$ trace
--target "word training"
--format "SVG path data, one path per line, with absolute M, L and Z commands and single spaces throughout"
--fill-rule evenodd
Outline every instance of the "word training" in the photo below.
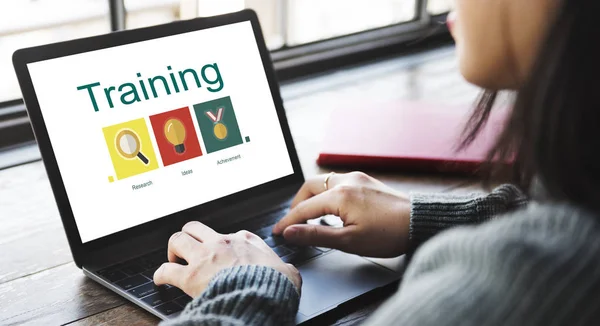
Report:
M 160 75 L 148 78 L 142 77 L 141 72 L 136 74 L 139 79 L 135 82 L 127 82 L 123 83 L 119 86 L 114 86 L 102 87 L 101 82 L 95 82 L 77 87 L 77 91 L 86 91 L 95 112 L 99 111 L 101 106 L 103 107 L 114 108 L 118 101 L 124 105 L 129 105 L 153 98 L 157 98 L 163 94 L 169 95 L 183 91 L 187 91 L 195 86 L 197 88 L 201 88 L 202 84 L 206 83 L 208 92 L 218 92 L 225 86 L 219 70 L 217 63 L 204 65 L 200 70 L 200 73 L 192 68 L 188 68 L 177 72 L 173 71 L 171 66 L 167 66 L 167 77 Z M 99 102 L 98 98 L 106 100 Z

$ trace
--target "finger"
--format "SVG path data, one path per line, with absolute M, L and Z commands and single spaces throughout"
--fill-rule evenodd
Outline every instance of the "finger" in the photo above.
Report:
M 293 225 L 288 227 L 284 230 L 283 235 L 286 241 L 296 245 L 305 246 L 317 246 L 345 250 L 348 243 L 348 234 L 356 227 L 352 225 L 342 228 L 336 228 L 318 225 Z
M 202 250 L 201 243 L 188 234 L 184 232 L 177 232 L 170 237 L 168 244 L 168 258 L 169 262 L 177 262 L 178 258 L 184 259 L 189 262 L 192 256 Z
M 294 198 L 291 204 L 291 208 L 295 207 L 301 202 L 309 198 L 324 192 L 326 191 L 325 186 L 325 179 L 327 179 L 327 189 L 330 189 L 336 185 L 336 182 L 340 180 L 343 175 L 335 174 L 323 174 L 311 179 L 306 181 L 302 186 Z M 326 178 L 329 176 L 329 179 Z
M 182 231 L 188 234 L 197 240 L 201 242 L 211 241 L 218 238 L 219 234 L 211 228 L 202 223 L 197 221 L 195 221 L 186 223 L 182 229 Z
M 273 228 L 273 234 L 281 234 L 284 229 L 291 225 L 296 224 L 304 223 L 308 220 L 330 214 L 338 215 L 338 204 L 339 200 L 334 192 L 324 192 L 302 202 L 288 212 L 288 214 L 281 219 Z
M 181 288 L 182 282 L 185 278 L 185 266 L 179 264 L 173 263 L 163 263 L 155 272 L 153 278 L 155 284 L 158 285 L 169 284 Z
M 316 185 L 318 182 L 317 178 L 312 178 L 314 179 L 306 180 L 305 182 L 298 191 L 294 197 L 291 203 L 291 208 L 295 207 L 301 202 L 317 194 L 317 189 Z

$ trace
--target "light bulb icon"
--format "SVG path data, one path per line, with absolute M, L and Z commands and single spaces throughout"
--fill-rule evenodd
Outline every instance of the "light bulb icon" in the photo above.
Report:
M 183 124 L 180 120 L 175 118 L 170 118 L 172 119 L 167 120 L 164 126 L 164 133 L 169 143 L 170 143 L 174 146 L 176 153 L 181 154 L 185 153 L 185 148 L 184 143 L 186 136 L 186 130 Z

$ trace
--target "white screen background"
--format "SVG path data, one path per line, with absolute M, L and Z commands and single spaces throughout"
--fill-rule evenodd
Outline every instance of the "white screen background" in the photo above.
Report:
M 287 150 L 250 22 L 229 25 L 29 64 L 29 70 L 65 187 L 82 240 L 86 242 L 261 184 L 292 174 L 293 169 Z M 164 167 L 161 162 L 149 119 L 150 115 L 172 110 L 230 95 L 242 136 L 250 136 L 250 142 L 209 154 L 200 139 L 203 156 Z M 200 73 L 202 66 L 217 62 L 224 85 L 221 91 L 212 93 L 207 90 L 208 83 L 203 83 L 201 88 L 190 87 L 188 91 L 167 95 L 162 92 L 159 97 L 125 106 L 121 104 L 114 93 L 115 108 L 108 108 L 101 88 L 120 85 L 126 82 L 137 83 L 136 72 L 147 78 L 159 75 L 168 77 L 166 68 L 169 64 L 175 72 L 191 67 Z M 102 131 L 102 127 L 141 118 L 146 120 L 160 166 L 155 170 L 110 183 L 108 178 L 114 171 Z M 86 90 L 76 91 L 77 86 L 93 83 L 100 82 L 101 86 L 94 89 L 100 108 L 99 113 L 94 111 Z M 152 186 L 133 191 L 131 185 L 152 181 Z M 225 164 L 217 165 L 219 161 L 239 154 L 242 158 Z M 193 169 L 194 174 L 182 176 L 181 171 Z M 198 123 L 191 110 L 192 118 L 196 127 Z

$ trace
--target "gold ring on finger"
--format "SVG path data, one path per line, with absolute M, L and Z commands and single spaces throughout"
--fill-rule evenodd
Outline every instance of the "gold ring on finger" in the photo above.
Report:
M 324 180 L 324 188 L 326 192 L 329 188 L 328 183 L 330 179 L 335 173 L 336 172 L 331 172 L 328 174 L 327 175 Z

